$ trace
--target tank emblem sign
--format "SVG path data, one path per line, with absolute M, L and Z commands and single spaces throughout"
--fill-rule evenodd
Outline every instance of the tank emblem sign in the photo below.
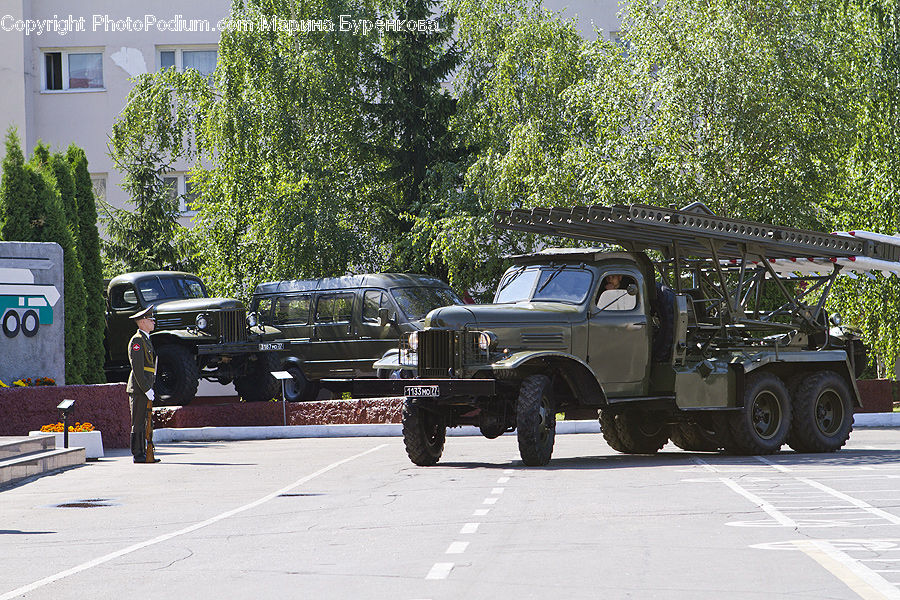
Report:
M 17 337 L 21 333 L 27 337 L 35 337 L 41 326 L 53 324 L 54 308 L 60 297 L 58 289 L 52 285 L 40 285 L 34 283 L 34 276 L 31 270 L 16 268 L 0 268 L 0 325 L 5 336 L 9 338 Z

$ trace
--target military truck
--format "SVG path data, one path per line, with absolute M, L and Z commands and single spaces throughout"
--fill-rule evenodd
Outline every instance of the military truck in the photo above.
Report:
M 157 400 L 164 404 L 187 404 L 195 397 L 200 378 L 227 384 L 233 381 L 245 390 L 244 400 L 261 401 L 280 396 L 280 387 L 269 372 L 279 367 L 274 356 L 251 329 L 256 324 L 255 315 L 249 315 L 240 300 L 224 298 L 210 298 L 204 283 L 195 275 L 181 272 L 155 271 L 127 273 L 113 278 L 107 288 L 106 374 L 110 381 L 125 380 L 130 369 L 127 342 L 137 329 L 131 316 L 152 305 L 155 309 L 156 327 L 151 336 L 158 358 L 158 364 L 155 392 Z
M 854 408 L 861 405 L 856 379 L 865 365 L 865 349 L 857 335 L 825 310 L 825 301 L 839 274 L 876 270 L 900 274 L 900 245 L 856 236 L 827 234 L 719 217 L 700 203 L 681 209 L 636 205 L 496 211 L 493 222 L 497 228 L 589 241 L 604 247 L 551 249 L 516 257 L 500 281 L 492 305 L 440 307 L 427 315 L 424 330 L 412 332 L 374 366 L 392 372 L 390 380 L 355 384 L 355 396 L 404 395 L 402 415 L 404 441 L 409 458 L 417 465 L 436 465 L 443 452 L 447 427 L 475 424 L 488 439 L 515 430 L 522 462 L 533 467 L 551 461 L 558 412 L 570 418 L 598 418 L 605 441 L 618 452 L 643 454 L 658 452 L 670 439 L 683 449 L 755 455 L 774 453 L 786 443 L 798 452 L 832 452 L 842 447 L 850 435 Z

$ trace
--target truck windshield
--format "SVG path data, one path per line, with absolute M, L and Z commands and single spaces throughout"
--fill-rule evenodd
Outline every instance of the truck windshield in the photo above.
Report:
M 138 281 L 138 287 L 145 303 L 151 303 L 169 300 L 202 298 L 209 297 L 201 281 L 197 279 L 184 277 L 150 277 Z
M 576 266 L 546 265 L 548 266 L 536 266 L 509 271 L 501 281 L 494 302 L 499 303 L 512 303 L 526 301 L 552 301 L 576 304 L 581 303 L 589 292 L 592 280 L 591 272 Z
M 406 288 L 396 288 L 391 290 L 392 295 L 409 321 L 422 320 L 433 309 L 445 306 L 463 304 L 462 300 L 449 288 L 420 287 L 408 287 Z

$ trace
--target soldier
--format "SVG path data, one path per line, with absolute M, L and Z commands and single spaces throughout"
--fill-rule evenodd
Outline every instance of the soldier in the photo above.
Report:
M 131 446 L 135 463 L 159 462 L 159 459 L 148 460 L 147 452 L 146 425 L 148 414 L 154 396 L 153 387 L 155 379 L 156 363 L 155 353 L 149 337 L 155 326 L 155 319 L 152 314 L 153 308 L 151 307 L 135 314 L 132 318 L 136 321 L 138 330 L 129 342 L 129 353 L 131 368 L 126 390 L 129 395 L 132 420 Z

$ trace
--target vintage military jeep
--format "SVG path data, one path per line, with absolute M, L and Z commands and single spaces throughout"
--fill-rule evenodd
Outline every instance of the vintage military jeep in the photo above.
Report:
M 126 343 L 137 329 L 131 317 L 148 306 L 155 307 L 156 327 L 151 336 L 158 358 L 158 367 L 155 391 L 159 404 L 186 404 L 194 398 L 200 378 L 226 383 L 233 381 L 252 382 L 255 393 L 245 396 L 245 400 L 266 400 L 281 395 L 277 383 L 268 373 L 275 367 L 268 352 L 261 351 L 250 326 L 255 325 L 254 316 L 248 317 L 245 307 L 238 299 L 210 298 L 205 286 L 199 278 L 187 273 L 159 271 L 127 273 L 113 278 L 107 288 L 106 374 L 110 381 L 125 380 L 130 369 Z
M 342 382 L 330 382 L 328 378 L 377 376 L 371 364 L 388 350 L 397 346 L 399 338 L 422 328 L 425 315 L 436 307 L 463 303 L 458 295 L 443 281 L 426 275 L 380 273 L 307 280 L 291 280 L 262 283 L 257 286 L 250 302 L 250 314 L 258 317 L 258 325 L 251 329 L 275 356 L 274 360 L 293 377 L 285 385 L 284 393 L 287 401 L 314 400 L 323 387 L 335 393 L 346 389 Z M 249 391 L 243 388 L 252 381 L 237 380 L 235 384 L 242 396 Z M 390 373 L 382 370 L 381 375 L 387 377 Z
M 412 332 L 374 366 L 394 373 L 391 380 L 356 384 L 354 396 L 399 395 L 406 398 L 402 416 L 406 450 L 415 465 L 434 465 L 442 455 L 447 427 L 475 424 L 488 439 L 516 430 L 521 458 L 526 465 L 544 465 L 550 460 L 554 444 L 556 415 L 599 417 L 604 437 L 614 449 L 629 453 L 654 453 L 671 440 L 684 449 L 759 454 L 777 452 L 785 442 L 802 453 L 839 450 L 849 437 L 854 407 L 860 405 L 856 379 L 865 362 L 863 346 L 835 315 L 829 318 L 823 305 L 835 279 L 842 271 L 874 269 L 900 271 L 900 248 L 873 241 L 716 217 L 703 204 L 680 210 L 636 205 L 497 211 L 494 224 L 501 228 L 615 244 L 628 251 L 616 252 L 594 248 L 550 249 L 512 259 L 513 264 L 500 281 L 492 304 L 438 308 L 427 315 L 424 330 Z M 765 289 L 775 290 L 781 299 L 774 303 Z

